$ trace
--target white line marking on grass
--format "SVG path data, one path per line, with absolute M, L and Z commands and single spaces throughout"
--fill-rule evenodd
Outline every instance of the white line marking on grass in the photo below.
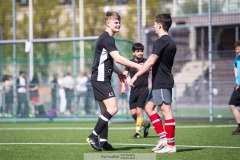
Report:
M 84 127 L 47 127 L 43 128 L 0 128 L 0 130 L 91 130 L 94 128 Z
M 188 148 L 214 148 L 227 149 L 240 149 L 240 147 L 228 146 L 195 146 L 181 145 L 176 145 L 176 146 Z
M 34 143 L 28 142 L 30 143 L 0 143 L 0 145 L 90 145 L 87 143 Z M 212 148 L 229 149 L 240 149 L 240 147 L 228 146 L 199 146 L 183 145 L 176 145 L 177 147 L 192 148 Z M 112 143 L 113 145 L 128 146 L 156 146 L 152 144 L 139 144 L 123 143 Z
M 27 143 L 0 143 L 0 145 L 87 145 L 87 143 L 34 143 L 31 142 Z
M 44 128 L 0 128 L 0 130 L 91 130 L 94 128 L 92 127 L 93 128 L 85 127 L 48 127 Z M 112 128 L 108 128 L 111 130 L 131 130 L 136 128 L 134 127 L 119 127 L 119 128 L 114 127 Z
M 94 128 L 92 127 L 93 128 L 87 127 L 49 127 L 41 128 L 37 127 L 39 128 L 0 128 L 0 130 L 91 130 Z M 221 128 L 236 127 L 236 125 L 197 125 L 195 126 L 176 126 L 176 128 L 182 128 L 186 129 L 197 128 Z M 112 127 L 111 129 L 111 127 L 108 129 L 113 130 L 131 130 L 136 128 L 134 127 Z
M 195 128 L 225 128 L 232 127 L 236 127 L 236 125 L 198 125 L 194 126 L 176 126 L 176 128 L 190 128 L 188 129 Z
M 221 149 L 226 148 L 234 148 L 238 149 L 239 148 L 240 150 L 240 147 L 228 146 L 197 146 L 183 145 L 177 145 L 175 146 L 180 147 L 189 148 L 187 147 L 194 148 L 223 148 Z M 155 146 L 157 145 L 149 144 L 131 144 L 119 143 L 115 143 L 115 145 L 121 145 L 136 146 Z

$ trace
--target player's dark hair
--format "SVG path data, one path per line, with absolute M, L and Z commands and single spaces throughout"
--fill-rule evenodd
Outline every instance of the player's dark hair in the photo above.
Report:
M 240 41 L 237 41 L 234 45 L 235 47 L 239 46 L 240 48 Z
M 165 31 L 168 31 L 171 26 L 172 22 L 171 14 L 169 13 L 161 13 L 163 14 L 158 14 L 155 18 L 155 22 L 158 23 L 160 23 Z
M 132 52 L 136 52 L 134 51 L 138 50 L 144 51 L 144 46 L 140 43 L 137 43 L 133 44 L 132 48 Z
M 19 71 L 19 75 L 25 74 L 25 71 L 21 71 L 23 70 Z

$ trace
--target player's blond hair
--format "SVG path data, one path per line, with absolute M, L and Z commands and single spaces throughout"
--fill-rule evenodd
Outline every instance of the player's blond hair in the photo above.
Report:
M 105 16 L 105 20 L 106 22 L 110 19 L 116 19 L 120 21 L 121 21 L 121 16 L 116 12 L 112 11 L 108 11 Z

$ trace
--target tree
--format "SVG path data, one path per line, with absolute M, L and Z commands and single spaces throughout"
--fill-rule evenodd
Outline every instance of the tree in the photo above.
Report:
M 70 36 L 68 31 L 71 29 L 71 25 L 68 24 L 67 21 L 60 21 L 60 19 L 63 9 L 59 7 L 59 0 L 50 0 L 52 1 L 46 0 L 35 0 L 33 5 L 34 9 L 34 21 L 33 19 L 34 25 L 34 38 L 54 38 L 58 37 L 58 35 L 63 29 L 67 34 L 67 36 Z M 43 77 L 47 77 L 49 70 L 47 69 L 49 66 L 49 58 L 53 57 L 53 52 L 54 48 L 51 49 L 51 43 L 43 43 L 35 45 L 34 50 L 35 57 L 42 58 L 43 58 L 43 63 L 38 63 L 38 68 L 42 74 Z M 66 54 L 66 52 L 63 53 Z
M 11 31 L 12 25 L 12 2 L 8 0 L 9 1 L 4 0 L 0 0 L 0 5 L 1 3 L 0 8 L 0 35 L 1 39 L 8 40 L 8 39 L 12 39 L 12 35 Z

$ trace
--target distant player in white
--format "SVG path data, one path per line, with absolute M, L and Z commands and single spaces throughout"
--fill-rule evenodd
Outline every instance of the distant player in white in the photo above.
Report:
M 141 65 L 130 61 L 120 55 L 118 50 L 115 44 L 114 34 L 120 31 L 121 23 L 121 19 L 120 15 L 116 12 L 110 12 L 110 11 L 106 13 L 105 19 L 106 25 L 106 30 L 99 37 L 97 41 L 94 56 L 94 60 L 92 68 L 91 84 L 93 89 L 94 95 L 99 104 L 101 114 L 92 133 L 88 136 L 87 140 L 91 145 L 95 149 L 99 151 L 103 149 L 108 150 L 116 150 L 108 142 L 108 123 L 111 118 L 116 114 L 118 109 L 117 107 L 116 98 L 113 89 L 111 85 L 111 76 L 114 71 L 118 76 L 121 81 L 126 81 L 126 78 L 116 65 L 115 66 L 114 61 L 125 66 L 131 67 L 135 68 L 139 70 L 141 67 Z M 100 139 L 100 145 L 99 142 L 99 137 Z

